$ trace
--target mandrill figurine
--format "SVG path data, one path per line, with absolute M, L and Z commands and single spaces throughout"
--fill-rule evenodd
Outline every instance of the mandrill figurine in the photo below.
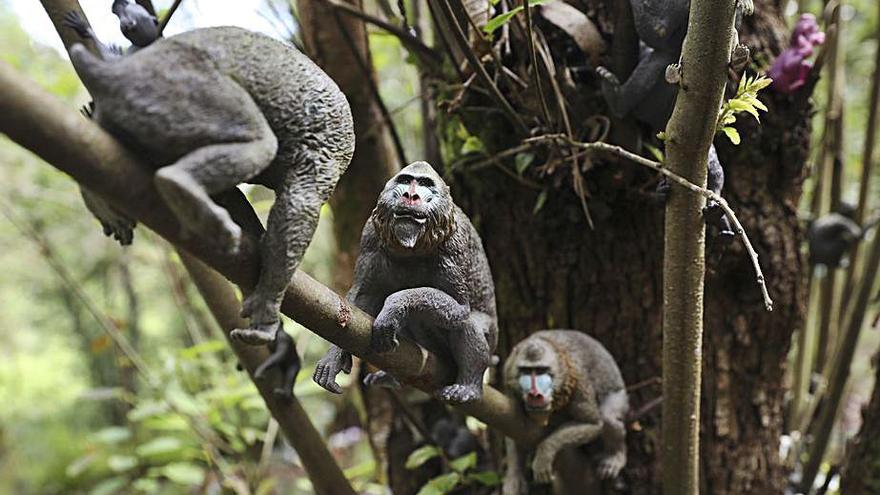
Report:
M 628 409 L 628 398 L 618 366 L 611 355 L 598 341 L 583 333 L 572 330 L 544 330 L 533 333 L 513 348 L 504 365 L 504 384 L 508 395 L 522 404 L 527 415 L 542 425 L 548 425 L 550 433 L 537 445 L 531 465 L 535 482 L 548 483 L 553 480 L 553 466 L 557 456 L 562 450 L 588 444 L 601 437 L 603 449 L 598 459 L 597 473 L 601 479 L 615 478 L 626 463 L 626 452 L 624 419 Z M 506 439 L 507 460 L 508 464 L 503 491 L 504 495 L 520 495 L 527 487 L 522 465 L 525 455 L 510 439 Z
M 435 392 L 439 399 L 454 403 L 470 402 L 482 398 L 482 379 L 497 343 L 497 321 L 493 280 L 480 238 L 467 217 L 452 201 L 448 186 L 427 162 L 416 162 L 404 168 L 387 183 L 364 229 L 353 284 L 347 296 L 349 302 L 375 318 L 372 330 L 371 347 L 378 353 L 392 351 L 401 335 L 409 338 L 457 367 L 457 381 Z M 336 393 L 342 392 L 335 379 L 340 371 L 351 372 L 351 354 L 335 345 L 316 365 L 314 380 L 326 390 Z M 383 370 L 366 376 L 365 384 L 398 387 L 398 380 Z
M 226 194 L 240 194 L 235 187 L 242 182 L 262 184 L 277 193 L 260 243 L 261 269 L 256 287 L 243 303 L 242 315 L 250 318 L 249 328 L 232 331 L 232 337 L 252 344 L 267 344 L 290 355 L 272 362 L 276 366 L 299 370 L 299 359 L 289 342 L 276 341 L 281 328 L 279 310 L 282 297 L 315 231 L 320 210 L 352 157 L 355 142 L 351 114 L 347 100 L 331 78 L 293 46 L 233 26 L 194 30 L 155 42 L 124 57 L 101 59 L 77 44 L 70 49 L 71 62 L 95 101 L 93 119 L 155 169 L 154 186 L 177 218 L 185 235 L 197 236 L 231 254 L 238 252 L 243 230 L 217 202 Z M 107 208 L 92 209 L 106 229 L 124 243 L 130 241 L 133 223 L 107 204 Z

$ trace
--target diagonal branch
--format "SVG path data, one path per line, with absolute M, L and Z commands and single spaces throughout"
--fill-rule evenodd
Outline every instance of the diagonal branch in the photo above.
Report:
M 239 253 L 232 255 L 226 253 L 224 247 L 194 236 L 183 237 L 181 225 L 159 196 L 152 182 L 152 174 L 146 166 L 102 129 L 59 101 L 37 85 L 19 75 L 5 63 L 0 63 L 0 132 L 103 197 L 129 216 L 136 219 L 176 246 L 193 255 L 246 291 L 254 287 L 259 271 L 259 256 L 257 240 L 252 234 L 243 235 Z M 390 371 L 407 383 L 430 393 L 451 381 L 455 374 L 453 367 L 410 341 L 404 340 L 394 352 L 376 355 L 370 348 L 371 317 L 349 304 L 344 299 L 303 272 L 297 271 L 282 302 L 282 312 L 317 334 L 382 369 Z M 541 431 L 512 400 L 496 389 L 486 385 L 482 400 L 457 407 L 463 412 L 473 416 L 521 443 L 533 444 L 541 437 Z M 244 217 L 254 218 L 253 210 L 240 194 L 226 206 L 237 221 Z

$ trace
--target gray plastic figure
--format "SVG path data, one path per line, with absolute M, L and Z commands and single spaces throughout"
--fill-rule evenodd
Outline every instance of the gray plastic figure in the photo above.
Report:
M 363 232 L 353 285 L 348 294 L 349 302 L 374 317 L 371 345 L 376 352 L 386 352 L 395 348 L 401 335 L 408 337 L 440 357 L 456 364 L 458 372 L 456 382 L 437 391 L 438 398 L 455 403 L 471 402 L 482 397 L 482 377 L 497 343 L 497 321 L 493 280 L 480 237 L 465 214 L 452 201 L 448 186 L 427 162 L 416 162 L 404 168 L 387 183 Z M 316 366 L 314 381 L 330 392 L 342 393 L 335 379 L 340 371 L 351 372 L 351 354 L 333 345 Z M 400 382 L 382 370 L 365 377 L 366 384 L 396 387 Z
M 237 252 L 243 231 L 211 197 L 231 190 L 243 182 L 263 184 L 277 193 L 261 243 L 261 271 L 255 291 L 244 301 L 242 315 L 250 318 L 250 328 L 232 331 L 233 337 L 252 344 L 274 342 L 280 326 L 279 307 L 285 290 L 315 230 L 320 209 L 351 159 L 355 143 L 350 109 L 343 93 L 321 69 L 294 47 L 235 26 L 195 30 L 159 40 L 125 57 L 104 60 L 88 52 L 81 44 L 70 48 L 71 60 L 95 101 L 94 119 L 156 170 L 155 186 L 183 226 L 185 235 L 197 235 L 231 253 Z M 122 241 L 131 239 L 131 220 L 116 216 L 111 209 L 98 218 Z
M 534 452 L 531 468 L 535 482 L 548 483 L 553 479 L 553 463 L 560 451 L 594 441 L 595 425 L 601 425 L 602 452 L 598 458 L 597 473 L 603 479 L 615 478 L 626 463 L 626 452 L 624 419 L 628 409 L 628 399 L 621 373 L 614 359 L 601 343 L 586 334 L 572 330 L 542 330 L 532 334 L 513 348 L 504 365 L 504 384 L 508 395 L 521 404 L 527 415 L 542 425 L 549 425 L 550 432 L 538 445 Z M 508 438 L 506 442 L 507 469 L 503 487 L 504 495 L 517 495 L 525 493 L 527 486 L 525 479 L 524 462 L 527 455 Z

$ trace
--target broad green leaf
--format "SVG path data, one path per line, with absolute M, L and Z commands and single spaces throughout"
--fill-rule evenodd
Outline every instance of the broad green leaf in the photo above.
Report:
M 172 437 L 159 437 L 137 447 L 135 452 L 140 456 L 145 457 L 156 456 L 175 452 L 183 448 L 183 444 L 179 439 Z
M 535 157 L 534 153 L 522 152 L 515 155 L 515 167 L 517 174 L 521 176 L 526 169 L 533 163 Z
M 724 127 L 720 129 L 730 140 L 734 145 L 739 145 L 741 141 L 740 135 L 736 129 L 731 127 Z
M 468 469 L 472 468 L 476 465 L 477 459 L 477 455 L 475 451 L 450 461 L 450 466 L 453 470 L 457 472 L 462 473 Z
M 135 456 L 112 455 L 107 460 L 108 467 L 115 472 L 121 472 L 126 471 L 134 467 L 138 464 L 138 460 Z
M 102 429 L 92 435 L 93 440 L 103 443 L 110 444 L 117 444 L 122 442 L 131 438 L 131 432 L 127 428 L 119 426 L 115 426 Z
M 161 473 L 173 482 L 183 485 L 197 485 L 204 481 L 205 472 L 203 468 L 195 464 L 182 462 L 167 464 L 161 469 Z
M 436 477 L 432 479 L 420 489 L 417 495 L 443 495 L 451 491 L 456 488 L 461 480 L 461 475 L 456 472 L 452 472 Z
M 406 461 L 405 466 L 408 469 L 415 469 L 419 467 L 429 460 L 440 455 L 440 451 L 435 445 L 425 445 L 411 452 Z
M 495 471 L 484 471 L 480 472 L 471 472 L 466 475 L 466 480 L 476 482 L 484 486 L 491 487 L 497 486 L 501 484 L 502 480 L 501 476 Z
M 68 465 L 65 471 L 66 476 L 70 478 L 75 478 L 87 470 L 91 466 L 92 466 L 97 459 L 97 455 L 94 453 L 90 453 L 75 460 Z
M 523 6 L 520 5 L 489 20 L 483 28 L 483 31 L 487 34 L 492 34 L 499 28 L 508 22 L 515 15 L 523 10 Z M 529 3 L 530 7 L 540 5 L 545 3 L 550 0 L 531 0 Z
M 113 495 L 119 493 L 123 493 L 123 489 L 127 483 L 127 479 L 123 477 L 112 477 L 101 482 L 88 492 L 89 495 Z

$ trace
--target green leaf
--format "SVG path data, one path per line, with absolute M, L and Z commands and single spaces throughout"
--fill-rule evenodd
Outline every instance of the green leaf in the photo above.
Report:
M 442 495 L 448 493 L 457 487 L 461 479 L 461 475 L 456 472 L 452 472 L 436 477 L 432 479 L 420 489 L 417 495 Z
M 179 439 L 172 437 L 159 437 L 137 447 L 136 452 L 139 456 L 146 457 L 157 456 L 175 452 L 183 448 L 183 444 Z
M 184 349 L 180 353 L 182 358 L 187 359 L 191 359 L 207 353 L 211 354 L 219 352 L 227 348 L 225 341 L 217 339 L 213 339 L 192 346 Z
M 547 191 L 545 188 L 539 195 L 535 203 L 533 210 L 533 214 L 537 214 L 543 207 L 546 201 L 547 197 Z
M 155 479 L 149 478 L 140 478 L 132 483 L 132 487 L 136 492 L 146 494 L 154 494 L 159 492 L 159 483 Z
M 201 484 L 204 480 L 205 472 L 203 468 L 195 464 L 182 462 L 167 464 L 161 470 L 162 475 L 174 482 L 183 485 L 194 485 Z
M 107 460 L 108 467 L 115 472 L 121 472 L 126 471 L 134 467 L 138 464 L 138 460 L 135 456 L 112 455 Z
M 479 152 L 484 152 L 485 148 L 482 142 L 478 137 L 474 136 L 468 136 L 461 148 L 461 153 L 464 154 Z
M 658 148 L 646 143 L 645 144 L 646 148 L 658 162 L 663 163 L 665 159 L 663 152 L 658 149 Z
M 489 20 L 483 28 L 483 31 L 487 34 L 492 34 L 499 28 L 508 22 L 509 22 L 512 17 L 523 10 L 523 6 L 520 5 Z M 529 2 L 530 7 L 540 5 L 545 3 L 550 0 L 533 0 Z
M 472 468 L 476 465 L 477 459 L 477 455 L 475 451 L 450 461 L 449 465 L 453 470 L 457 472 L 462 473 L 468 469 Z
M 522 152 L 515 155 L 515 167 L 517 174 L 521 176 L 526 169 L 533 163 L 535 157 L 534 153 Z
M 730 140 L 734 145 L 739 145 L 741 141 L 740 135 L 736 129 L 731 127 L 724 127 L 720 129 Z
M 127 428 L 119 426 L 115 426 L 102 429 L 92 435 L 92 439 L 98 442 L 108 444 L 117 444 L 129 439 L 131 437 L 131 433 Z
M 112 477 L 101 482 L 88 492 L 91 495 L 113 495 L 119 493 L 123 493 L 123 487 L 125 487 L 127 483 L 127 479 L 123 477 Z
M 425 445 L 411 452 L 406 461 L 405 466 L 408 469 L 415 469 L 419 467 L 429 460 L 440 455 L 440 451 L 435 445 Z
M 502 481 L 500 474 L 495 471 L 484 471 L 480 472 L 471 472 L 466 475 L 466 480 L 470 482 L 476 482 L 484 486 L 491 487 L 500 485 Z
M 665 132 L 666 131 L 659 131 L 656 136 L 660 141 L 664 141 L 664 143 L 667 139 L 667 136 Z
M 97 459 L 97 455 L 94 453 L 90 453 L 77 459 L 70 463 L 66 468 L 65 473 L 68 478 L 75 478 L 87 470 L 90 466 L 94 464 Z

